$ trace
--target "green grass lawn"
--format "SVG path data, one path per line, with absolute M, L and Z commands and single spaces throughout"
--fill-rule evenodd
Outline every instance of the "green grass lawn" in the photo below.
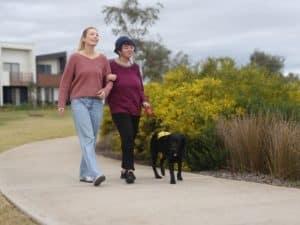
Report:
M 16 146 L 31 142 L 41 140 L 52 138 L 64 137 L 66 136 L 75 135 L 75 130 L 74 128 L 70 110 L 67 110 L 64 116 L 60 116 L 55 109 L 47 110 L 23 111 L 0 111 L 0 152 L 1 152 Z
M 46 139 L 63 137 L 75 135 L 75 131 L 70 110 L 66 110 L 65 116 L 60 116 L 55 109 L 43 109 L 31 111 L 22 110 L 0 110 L 0 153 L 20 145 L 32 142 Z M 34 225 L 38 224 L 22 213 L 4 198 L 4 197 L 0 192 L 0 225 Z

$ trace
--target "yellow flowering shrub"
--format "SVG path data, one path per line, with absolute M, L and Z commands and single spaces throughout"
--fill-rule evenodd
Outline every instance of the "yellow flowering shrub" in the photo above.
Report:
M 171 86 L 169 88 L 164 86 L 157 87 L 157 84 L 150 84 L 146 86 L 145 90 L 149 97 L 152 105 L 156 120 L 160 121 L 160 127 L 173 131 L 178 131 L 190 136 L 196 136 L 200 134 L 207 121 L 215 121 L 220 114 L 233 114 L 235 103 L 234 99 L 227 95 L 222 89 L 221 81 L 219 80 L 208 78 L 196 80 L 192 83 L 182 83 L 182 85 L 175 88 Z
M 153 132 L 158 130 L 177 131 L 182 133 L 186 136 L 187 140 L 185 169 L 197 170 L 217 168 L 225 165 L 225 160 L 226 151 L 220 148 L 217 142 L 215 125 L 221 116 L 224 119 L 230 119 L 243 116 L 244 114 L 275 111 L 279 110 L 287 115 L 297 115 L 300 120 L 300 82 L 287 82 L 282 76 L 270 76 L 259 70 L 250 66 L 246 66 L 241 68 L 236 68 L 234 61 L 225 58 L 220 65 L 206 66 L 204 71 L 209 71 L 212 75 L 200 73 L 196 73 L 183 66 L 171 71 L 167 72 L 164 77 L 163 83 L 149 83 L 145 85 L 145 93 L 148 97 L 154 113 L 153 117 L 147 117 L 143 110 L 140 122 L 139 132 L 136 139 L 135 157 L 150 161 L 149 143 Z M 105 135 L 115 129 L 106 106 L 105 110 L 101 134 Z M 120 142 L 117 135 L 111 140 L 112 148 L 116 151 L 120 151 Z
M 223 154 L 214 150 L 215 144 L 215 140 L 204 141 L 206 146 L 204 148 L 199 144 L 199 140 L 206 136 L 206 132 L 211 132 L 211 128 L 220 116 L 230 117 L 230 116 L 243 113 L 243 111 L 240 107 L 236 107 L 236 103 L 233 97 L 226 93 L 221 80 L 210 78 L 199 79 L 195 74 L 189 75 L 184 67 L 167 73 L 163 84 L 154 83 L 150 83 L 145 86 L 145 92 L 148 97 L 153 109 L 154 116 L 150 118 L 144 115 L 141 117 L 139 134 L 137 138 L 138 146 L 138 153 L 142 154 L 149 159 L 149 143 L 152 133 L 158 130 L 177 131 L 183 133 L 187 139 L 187 151 L 186 158 L 191 158 L 190 152 L 201 154 L 192 158 L 204 159 L 200 167 L 203 168 L 208 164 L 209 168 L 218 166 L 213 161 L 218 162 Z M 188 164 L 192 161 L 188 160 L 185 168 L 197 169 L 197 166 Z M 206 148 L 206 156 L 203 156 L 201 151 Z M 215 157 L 210 155 L 215 153 L 217 159 L 212 159 Z M 178 73 L 180 77 L 176 77 Z M 208 159 L 211 163 L 207 163 Z M 186 74 L 186 79 L 183 78 Z M 196 160 L 196 163 L 200 162 Z

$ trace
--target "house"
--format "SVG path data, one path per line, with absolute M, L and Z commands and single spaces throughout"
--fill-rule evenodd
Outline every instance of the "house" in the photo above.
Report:
M 57 103 L 58 99 L 58 91 L 59 85 L 62 75 L 66 63 L 67 57 L 67 52 L 58 52 L 56 53 L 40 55 L 36 56 L 36 62 L 37 84 L 37 100 L 39 104 L 50 104 Z
M 19 105 L 25 103 L 27 103 L 35 98 L 34 85 L 36 82 L 36 68 L 34 52 L 34 44 L 0 42 L 0 106 L 7 104 Z

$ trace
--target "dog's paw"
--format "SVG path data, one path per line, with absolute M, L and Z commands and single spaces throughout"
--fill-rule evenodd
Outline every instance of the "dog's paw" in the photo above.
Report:
M 175 180 L 171 180 L 170 183 L 171 184 L 176 184 L 176 181 Z

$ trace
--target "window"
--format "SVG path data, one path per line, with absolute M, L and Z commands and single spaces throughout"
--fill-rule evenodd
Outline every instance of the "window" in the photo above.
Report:
M 37 67 L 37 73 L 40 74 L 51 74 L 51 65 L 43 64 L 38 64 Z
M 20 73 L 20 64 L 18 63 L 3 63 L 4 71 L 12 73 Z

